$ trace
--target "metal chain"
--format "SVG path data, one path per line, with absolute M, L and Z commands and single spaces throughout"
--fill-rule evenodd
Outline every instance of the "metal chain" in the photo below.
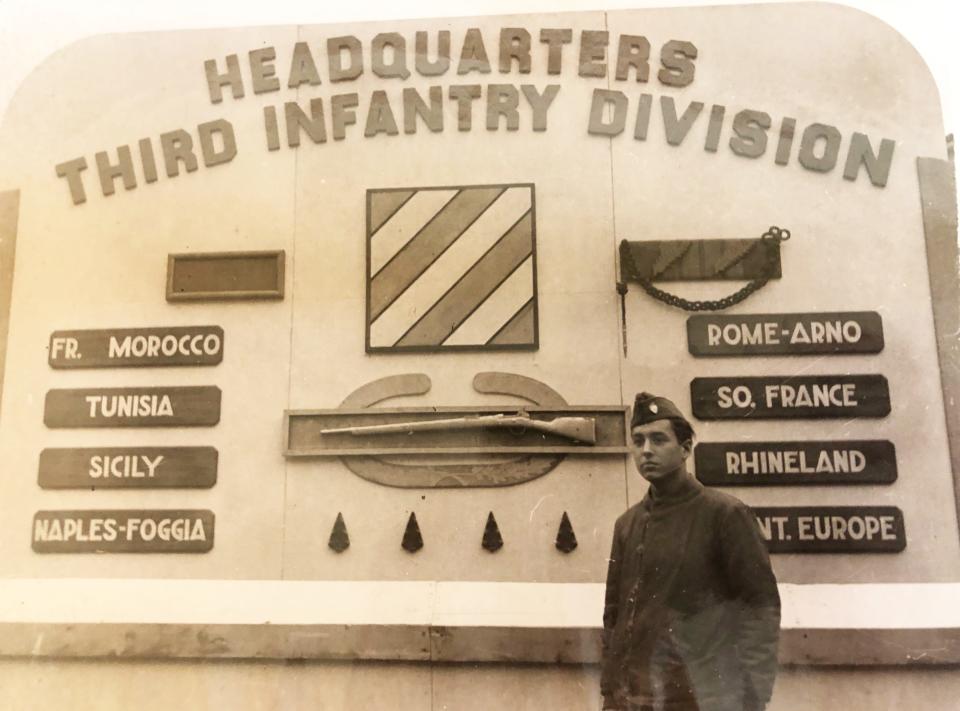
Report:
M 668 305 L 688 311 L 712 311 L 725 309 L 743 301 L 770 281 L 768 276 L 752 280 L 732 295 L 716 300 L 703 300 L 691 301 L 662 290 L 656 287 L 648 279 L 638 279 L 639 284 L 652 297 Z M 780 243 L 790 239 L 790 231 L 772 225 L 754 246 L 742 253 L 718 270 L 716 274 L 721 275 L 746 257 L 757 246 L 762 245 L 766 251 L 766 265 L 771 270 L 775 265 Z

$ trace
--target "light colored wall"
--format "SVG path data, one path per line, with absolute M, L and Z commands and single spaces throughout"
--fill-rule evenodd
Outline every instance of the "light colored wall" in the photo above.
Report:
M 908 548 L 898 555 L 780 556 L 774 561 L 782 582 L 939 581 L 960 578 L 960 558 L 939 382 L 914 158 L 944 152 L 937 90 L 918 56 L 894 31 L 855 11 L 828 5 L 802 4 L 406 22 L 340 27 L 290 27 L 97 37 L 64 49 L 41 65 L 22 87 L 2 127 L 5 163 L 21 180 L 20 225 L 0 434 L 3 516 L 0 520 L 0 574 L 9 577 L 161 577 L 596 582 L 603 578 L 613 519 L 644 492 L 639 478 L 622 458 L 570 458 L 543 479 L 505 490 L 392 490 L 359 480 L 336 461 L 285 461 L 281 453 L 283 409 L 335 407 L 352 389 L 379 376 L 426 371 L 435 383 L 430 395 L 395 404 L 482 405 L 493 401 L 469 389 L 474 373 L 495 368 L 546 381 L 575 405 L 628 403 L 637 389 L 655 389 L 688 406 L 689 379 L 699 375 L 879 372 L 890 380 L 894 412 L 885 420 L 699 424 L 701 439 L 889 438 L 897 445 L 901 479 L 889 487 L 767 488 L 736 492 L 751 505 L 898 505 L 905 512 Z M 366 188 L 520 181 L 536 183 L 541 347 L 535 353 L 371 356 L 363 352 L 364 192 Z M 883 317 L 887 348 L 878 356 L 697 360 L 686 354 L 683 316 L 632 290 L 627 298 L 628 358 L 620 353 L 614 253 L 619 238 L 756 237 L 772 223 L 793 229 L 794 239 L 784 247 L 784 278 L 767 286 L 738 313 L 876 309 Z M 368 72 L 358 81 L 253 95 L 245 52 L 274 45 L 282 84 L 294 42 L 304 40 L 316 51 L 330 35 L 355 34 L 366 44 L 379 31 L 452 30 L 454 53 L 471 25 L 483 28 L 491 56 L 501 26 L 590 28 L 647 35 L 655 49 L 669 39 L 690 39 L 699 49 L 696 80 L 687 89 L 577 77 L 575 44 L 566 48 L 561 75 L 548 76 L 541 52 L 530 74 L 376 80 Z M 806 171 L 796 164 L 774 166 L 772 145 L 761 160 L 742 159 L 728 151 L 729 122 L 717 155 L 703 151 L 706 112 L 681 147 L 666 145 L 656 105 L 647 141 L 586 134 L 590 92 L 608 86 L 634 97 L 644 92 L 728 107 L 765 109 L 774 117 L 773 143 L 781 116 L 795 116 L 799 129 L 817 120 L 899 142 L 887 187 Z M 36 555 L 29 548 L 30 520 L 38 508 L 211 508 L 217 515 L 216 545 L 203 556 Z M 486 131 L 479 103 L 471 132 L 456 131 L 455 105 L 447 101 L 443 133 L 362 138 L 363 111 L 372 89 L 384 88 L 396 104 L 402 87 L 494 82 L 563 84 L 544 133 Z M 44 446 L 212 444 L 220 450 L 220 478 L 209 491 L 41 491 L 36 483 L 37 456 Z M 50 387 L 216 384 L 224 391 L 222 421 L 213 429 L 53 431 L 42 425 L 43 396 Z M 46 342 L 53 329 L 193 324 L 220 324 L 226 333 L 224 362 L 214 368 L 52 371 L 46 364 Z M 93 152 L 148 137 L 222 116 L 237 130 L 238 155 L 231 163 L 102 198 L 95 183 Z M 279 248 L 287 250 L 287 296 L 283 302 L 169 305 L 162 297 L 167 254 L 172 252 Z M 267 152 L 260 123 L 262 106 L 352 91 L 361 94 L 358 122 L 345 141 Z M 203 60 L 239 53 L 248 96 L 210 104 L 203 73 Z M 88 157 L 88 203 L 75 207 L 52 166 L 80 154 Z M 410 510 L 417 511 L 426 546 L 413 557 L 398 546 Z M 567 510 L 581 546 L 567 557 L 552 548 L 557 524 Z M 483 521 L 494 510 L 507 545 L 494 556 L 480 549 Z M 336 513 L 344 513 L 353 546 L 340 557 L 325 547 Z M 727 293 L 731 284 L 676 287 L 689 297 Z
M 406 711 L 477 711 L 504 707 L 524 711 L 547 708 L 559 711 L 599 711 L 599 674 L 596 667 L 557 666 L 439 665 L 397 663 L 290 663 L 218 662 L 42 661 L 7 659 L 0 662 L 0 706 L 23 711 L 56 711 L 67 707 L 79 711 L 117 711 L 134 708 L 144 711 L 164 711 L 174 706 L 201 711 L 228 708 L 244 711 L 357 711 L 375 709 Z M 866 670 L 786 668 L 780 670 L 769 711 L 805 711 L 809 709 L 847 709 L 851 711 L 892 711 L 909 708 L 949 711 L 960 694 L 960 677 L 954 669 Z

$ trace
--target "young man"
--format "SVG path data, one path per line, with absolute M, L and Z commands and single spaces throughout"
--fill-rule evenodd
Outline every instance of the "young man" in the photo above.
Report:
M 749 508 L 733 497 L 704 487 L 687 471 L 686 461 L 692 450 L 694 432 L 672 401 L 645 393 L 637 394 L 631 420 L 632 455 L 639 473 L 651 484 L 645 497 L 616 520 L 608 572 L 604 613 L 603 708 L 630 711 L 762 711 L 769 700 L 777 668 L 777 647 L 781 601 L 758 525 Z

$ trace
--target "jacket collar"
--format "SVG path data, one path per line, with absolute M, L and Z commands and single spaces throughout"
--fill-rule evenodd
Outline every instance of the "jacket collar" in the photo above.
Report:
M 659 494 L 651 484 L 643 500 L 644 507 L 649 511 L 658 512 L 687 502 L 698 496 L 704 489 L 703 485 L 688 473 L 676 488 L 668 494 Z

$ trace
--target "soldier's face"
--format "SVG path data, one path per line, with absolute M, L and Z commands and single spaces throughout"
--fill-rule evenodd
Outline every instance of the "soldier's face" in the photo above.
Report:
M 635 464 L 641 475 L 648 481 L 654 483 L 670 475 L 684 466 L 686 458 L 690 455 L 692 443 L 688 441 L 683 443 L 678 442 L 671 423 L 667 420 L 658 420 L 650 423 L 634 427 L 631 432 L 632 440 L 632 452 Z

